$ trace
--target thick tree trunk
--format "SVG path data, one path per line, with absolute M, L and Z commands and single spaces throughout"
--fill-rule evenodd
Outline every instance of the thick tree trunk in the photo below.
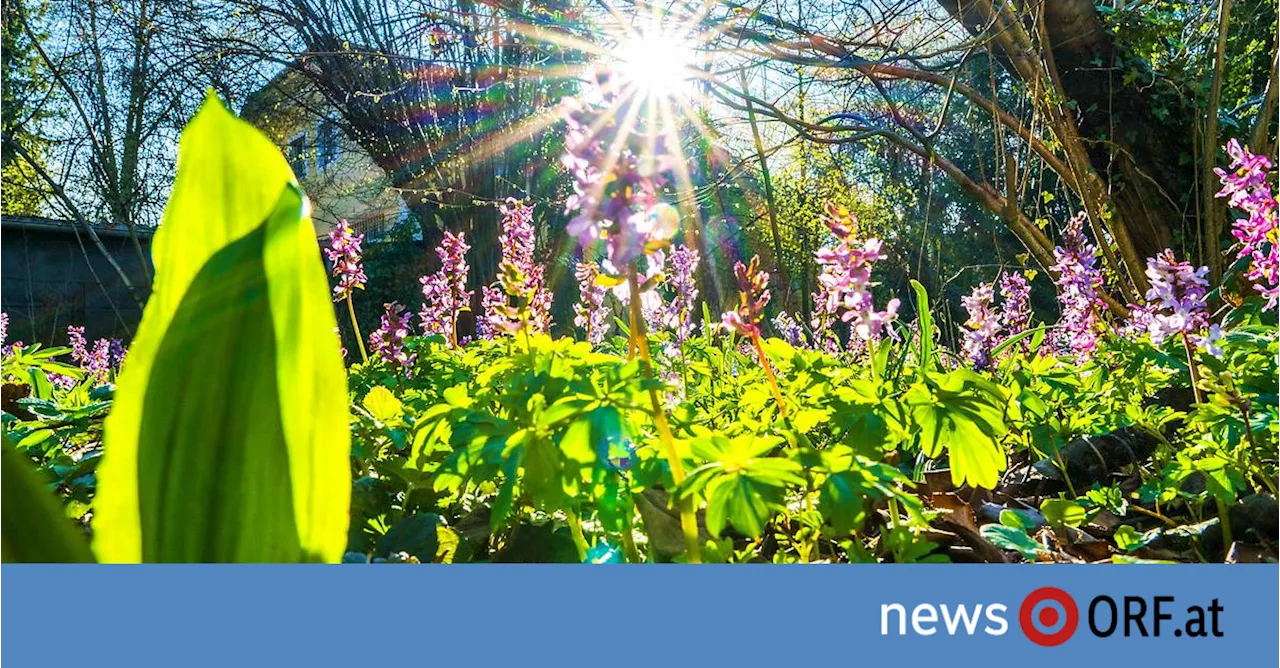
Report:
M 1195 112 L 1188 103 L 1185 109 L 1160 111 L 1162 106 L 1184 100 L 1184 96 L 1168 96 L 1156 102 L 1161 85 L 1149 79 L 1125 85 L 1122 72 L 1112 70 L 1119 55 L 1091 0 L 1046 0 L 1044 23 L 1065 94 L 1075 102 L 1080 135 L 1085 138 L 1091 163 L 1107 183 L 1120 224 L 1124 226 L 1143 260 L 1171 245 L 1173 227 L 1185 217 L 1187 196 L 1194 181 L 1194 166 L 1181 161 L 1180 157 L 1193 154 L 1191 122 Z
M 1049 125 L 1062 143 L 1071 174 L 1063 175 L 1085 202 L 1096 224 L 1105 223 L 1119 248 L 1119 255 L 1135 285 L 1142 288 L 1144 260 L 1172 244 L 1173 230 L 1195 213 L 1188 203 L 1195 181 L 1195 167 L 1181 159 L 1194 151 L 1190 121 L 1195 113 L 1182 95 L 1159 96 L 1162 84 L 1155 78 L 1127 83 L 1115 66 L 1120 55 L 1091 0 L 1045 0 L 1040 14 L 1020 22 L 1003 6 L 987 0 L 938 0 L 942 5 L 976 37 L 990 31 L 997 58 L 1008 72 L 1031 88 L 1048 86 L 1059 90 L 1071 104 L 1046 109 Z M 1168 104 L 1184 104 L 1187 109 L 1169 109 Z

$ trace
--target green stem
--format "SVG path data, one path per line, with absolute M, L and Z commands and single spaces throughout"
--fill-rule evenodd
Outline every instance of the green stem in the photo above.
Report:
M 346 299 L 349 314 L 355 337 L 362 360 L 364 364 L 368 364 L 368 359 L 362 336 L 356 320 L 351 293 L 348 292 Z
M 880 382 L 879 374 L 876 368 L 876 350 L 875 341 L 871 339 L 867 339 L 866 342 L 870 370 L 874 380 L 878 385 Z M 851 333 L 851 336 L 856 336 L 856 333 Z
M 1232 528 L 1230 520 L 1228 504 L 1215 495 L 1215 500 L 1219 516 L 1224 548 L 1224 557 L 1229 554 L 1234 542 Z
M 647 380 L 654 380 L 653 366 L 640 312 L 640 294 L 637 270 L 633 263 L 628 272 L 630 294 L 631 346 L 639 353 L 642 371 Z M 650 387 L 649 393 L 655 426 L 671 471 L 674 484 L 678 488 L 685 478 L 685 472 L 660 398 L 656 389 Z M 701 563 L 698 527 L 691 497 L 677 498 L 676 502 L 686 546 L 687 563 Z M 677 488 L 671 491 L 673 497 L 677 497 Z
M 1178 526 L 1177 522 L 1160 513 L 1158 510 L 1153 511 L 1137 505 L 1129 505 L 1128 509 L 1161 521 L 1171 528 L 1175 528 Z
M 642 563 L 641 558 L 634 539 L 633 524 L 634 504 L 632 503 L 624 517 L 623 522 L 622 545 L 628 563 Z
M 1199 374 L 1197 365 L 1195 359 L 1194 351 L 1186 332 L 1182 332 L 1182 338 L 1187 358 L 1191 381 L 1194 399 L 1197 404 L 1204 403 L 1199 386 Z
M 752 334 L 752 339 L 762 365 L 776 401 L 778 403 L 779 415 L 783 420 L 787 420 L 787 413 L 784 400 L 779 387 L 773 370 L 758 334 Z

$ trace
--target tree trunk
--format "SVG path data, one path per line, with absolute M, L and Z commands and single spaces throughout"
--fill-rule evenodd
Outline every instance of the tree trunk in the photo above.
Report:
M 1195 167 L 1179 160 L 1194 151 L 1190 121 L 1195 113 L 1182 95 L 1156 97 L 1163 85 L 1154 77 L 1128 84 L 1113 69 L 1120 55 L 1091 0 L 1044 0 L 1042 20 L 1008 21 L 1012 14 L 984 0 L 938 0 L 941 5 L 977 37 L 995 22 L 1001 31 L 992 41 L 998 59 L 1009 73 L 1034 90 L 1037 81 L 1051 83 L 1073 106 L 1045 103 L 1059 108 L 1058 118 L 1047 112 L 1048 121 L 1062 145 L 1076 181 L 1073 188 L 1090 209 L 1091 197 L 1102 210 L 1090 211 L 1090 218 L 1105 223 L 1119 248 L 1121 259 L 1136 286 L 1143 288 L 1145 259 L 1172 245 L 1173 231 L 1193 214 L 1187 202 L 1195 182 Z M 1042 36 L 1049 49 L 1033 43 L 1032 35 Z M 1170 109 L 1168 104 L 1180 104 L 1186 108 Z M 1070 185 L 1073 175 L 1064 175 Z

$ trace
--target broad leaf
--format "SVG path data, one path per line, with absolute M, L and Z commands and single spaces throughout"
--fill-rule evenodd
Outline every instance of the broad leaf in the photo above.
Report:
M 401 422 L 403 415 L 403 403 L 385 387 L 378 385 L 371 389 L 366 395 L 362 404 L 372 417 L 382 423 L 389 425 Z
M 1006 429 L 999 401 L 981 378 L 967 371 L 956 371 L 945 375 L 930 373 L 928 385 L 915 385 L 904 397 L 920 430 L 921 447 L 925 455 L 932 458 L 940 457 L 945 447 L 949 457 L 952 481 L 955 485 L 967 484 L 992 490 L 999 481 L 999 474 L 1006 469 L 1007 461 L 997 439 Z
M 14 450 L 6 437 L 0 449 L 0 475 L 3 479 L 3 498 L 0 502 L 0 561 L 7 563 L 82 563 L 94 561 L 86 537 L 77 531 L 45 484 L 23 454 Z
M 1001 549 L 1016 551 L 1028 560 L 1035 560 L 1043 548 L 1020 528 L 1015 528 L 999 524 L 988 524 L 982 526 L 980 530 L 981 536 Z
M 95 513 L 95 551 L 106 562 L 264 562 L 339 561 L 345 544 L 351 486 L 346 385 L 327 282 L 307 205 L 282 155 L 262 134 L 230 114 L 212 95 L 182 134 L 175 187 L 154 242 L 155 286 L 118 384 L 115 403 L 107 420 Z
M 1054 527 L 1071 526 L 1078 526 L 1086 522 L 1087 516 L 1085 508 L 1075 501 L 1064 499 L 1046 499 L 1041 504 L 1040 509 L 1047 522 Z
M 1133 552 L 1148 545 L 1161 536 L 1163 532 L 1163 528 L 1156 528 L 1141 534 L 1133 527 L 1129 525 L 1121 525 L 1114 531 L 1114 538 L 1117 548 L 1125 552 Z

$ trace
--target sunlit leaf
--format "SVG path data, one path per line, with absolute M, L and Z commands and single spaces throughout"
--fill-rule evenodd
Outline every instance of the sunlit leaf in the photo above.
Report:
M 351 487 L 346 383 L 326 277 L 306 203 L 282 155 L 263 135 L 233 116 L 211 95 L 182 134 L 175 187 L 152 247 L 156 272 L 153 291 L 118 383 L 115 404 L 107 421 L 95 516 L 95 550 L 100 560 L 111 562 L 264 562 L 339 561 L 345 545 Z
M 386 388 L 379 385 L 371 389 L 366 395 L 362 404 L 372 417 L 384 424 L 392 424 L 400 421 L 403 415 L 403 404 Z
M 920 345 L 918 363 L 921 376 L 933 367 L 933 330 L 927 289 L 920 283 L 913 279 L 910 283 L 916 294 Z
M 1087 514 L 1084 507 L 1074 501 L 1063 499 L 1046 499 L 1041 503 L 1040 510 L 1049 524 L 1056 527 L 1069 526 L 1079 526 L 1087 520 Z
M 968 371 L 957 371 L 947 374 L 932 374 L 930 385 L 915 385 L 903 398 L 911 408 L 912 416 L 919 428 L 921 448 L 927 457 L 938 458 L 945 449 L 949 458 L 953 484 L 967 484 L 992 490 L 999 481 L 999 475 L 1008 465 L 997 438 L 1006 431 L 1001 408 L 994 398 L 980 386 L 987 382 Z

